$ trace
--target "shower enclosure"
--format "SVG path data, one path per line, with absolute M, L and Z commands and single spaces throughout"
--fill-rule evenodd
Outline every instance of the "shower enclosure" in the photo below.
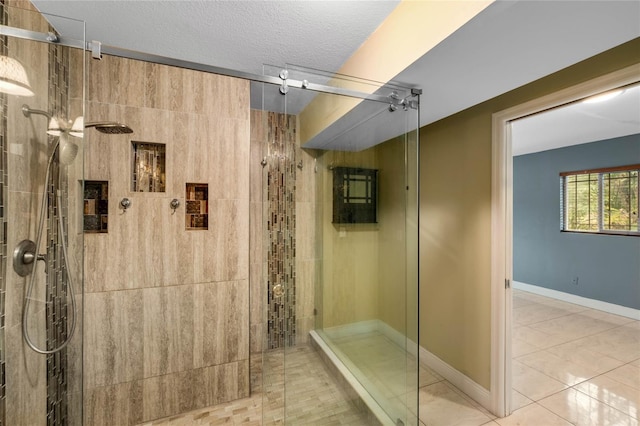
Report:
M 259 100 L 254 89 L 252 119 L 252 245 L 262 249 L 252 251 L 251 287 L 252 313 L 260 311 L 260 301 L 267 301 L 261 314 L 252 316 L 252 330 L 263 330 L 264 341 L 252 343 L 251 354 L 263 353 L 263 424 L 363 424 L 418 425 L 418 384 L 418 309 L 417 184 L 419 91 L 396 85 L 329 74 L 290 65 L 283 67 L 265 66 L 264 75 L 280 76 L 281 86 L 262 84 Z M 322 93 L 312 90 L 322 84 Z
M 58 34 L 42 15 L 33 10 L 28 2 L 1 2 L 0 11 L 2 28 L 0 56 L 22 75 L 14 78 L 2 69 L 0 139 L 1 151 L 0 196 L 1 209 L 0 316 L 0 425 L 82 425 L 82 282 L 83 244 L 81 198 L 83 169 L 82 132 L 72 132 L 72 119 L 83 115 L 84 95 L 84 50 L 55 45 L 58 38 L 84 47 L 84 23 L 69 21 L 74 33 Z M 35 41 L 33 34 L 46 34 L 49 40 Z M 16 83 L 21 89 L 18 93 L 10 88 Z

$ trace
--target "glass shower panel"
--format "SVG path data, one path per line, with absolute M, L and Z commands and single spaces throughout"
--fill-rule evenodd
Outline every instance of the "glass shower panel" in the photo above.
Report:
M 417 161 L 417 149 L 415 131 L 417 127 L 417 100 L 407 88 L 349 77 L 331 75 L 289 66 L 289 78 L 379 95 L 384 98 L 384 102 L 326 94 L 311 96 L 302 89 L 292 89 L 287 96 L 287 103 L 298 106 L 300 144 L 305 152 L 313 147 L 315 163 L 313 179 L 316 185 L 313 216 L 315 245 L 314 261 L 318 270 L 305 275 L 315 276 L 316 299 L 314 303 L 319 314 L 312 335 L 318 348 L 328 347 L 327 359 L 338 358 L 338 370 L 344 367 L 348 370 L 347 381 L 356 379 L 345 391 L 356 407 L 368 406 L 359 414 L 367 425 L 376 420 L 383 424 L 417 424 L 417 332 L 417 263 L 409 260 L 417 257 L 417 239 L 409 230 L 417 215 L 416 193 L 417 177 L 408 164 Z M 287 390 L 287 397 L 296 398 L 296 394 Z M 351 389 L 363 392 L 356 397 Z M 298 223 L 298 232 L 305 225 Z
M 285 348 L 295 344 L 288 329 L 294 327 L 295 315 L 292 311 L 295 279 L 295 216 L 293 208 L 295 157 L 295 116 L 287 115 L 285 98 L 276 85 L 254 85 L 252 92 L 252 127 L 251 150 L 254 161 L 253 167 L 261 167 L 261 188 L 252 187 L 252 200 L 261 200 L 261 217 L 255 220 L 252 228 L 254 245 L 261 247 L 261 251 L 254 250 L 255 257 L 259 257 L 261 261 L 259 274 L 252 273 L 251 286 L 255 308 L 252 312 L 261 311 L 263 336 L 261 344 L 262 355 L 263 425 L 283 424 L 285 416 Z M 264 75 L 277 75 L 279 69 L 264 65 Z
M 83 115 L 84 95 L 84 50 L 22 38 L 25 30 L 43 35 L 54 34 L 84 46 L 84 22 L 70 21 L 75 34 L 58 34 L 45 17 L 33 9 L 28 2 L 11 2 L 29 9 L 0 5 L 2 23 L 1 66 L 11 62 L 23 67 L 32 95 L 1 92 L 2 118 L 0 122 L 1 213 L 3 225 L 0 229 L 1 248 L 0 309 L 0 425 L 82 425 L 82 304 L 83 270 L 82 183 L 83 175 L 83 139 L 69 135 L 73 118 Z M 20 36 L 6 35 L 11 29 Z M 0 69 L 6 79 L 6 69 Z
M 268 295 L 264 368 L 265 388 L 268 381 L 281 391 L 278 408 L 286 424 L 321 424 L 336 421 L 351 424 L 417 424 L 417 154 L 417 98 L 406 88 L 323 73 L 293 66 L 271 67 L 265 74 L 283 78 L 283 86 L 264 86 L 276 101 L 264 99 L 264 108 L 282 114 L 265 126 L 271 133 L 264 138 L 271 143 L 281 134 L 287 134 L 284 151 L 265 151 L 265 169 L 282 166 L 283 173 L 276 176 L 268 172 L 264 175 L 265 199 L 272 205 L 263 211 L 267 231 L 276 223 L 283 227 L 265 235 L 265 275 L 273 274 L 271 267 L 282 276 L 266 278 Z M 318 84 L 380 95 L 374 100 L 313 91 L 299 86 Z

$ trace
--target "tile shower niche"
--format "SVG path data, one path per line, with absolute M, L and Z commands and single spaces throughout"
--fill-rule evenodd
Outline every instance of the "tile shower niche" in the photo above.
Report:
M 83 223 L 83 230 L 87 233 L 108 233 L 108 181 L 94 181 L 86 180 L 84 184 Z
M 186 183 L 186 207 L 186 230 L 204 230 L 208 229 L 208 184 L 196 183 Z
M 165 192 L 166 184 L 166 145 L 159 143 L 140 142 L 132 141 L 132 154 L 133 159 L 132 176 L 132 192 Z

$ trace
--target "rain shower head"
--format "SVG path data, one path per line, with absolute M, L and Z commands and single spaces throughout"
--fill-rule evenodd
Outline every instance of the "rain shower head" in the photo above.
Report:
M 102 133 L 114 135 L 121 134 L 128 134 L 133 133 L 132 129 L 126 125 L 121 123 L 109 121 L 94 122 L 84 123 L 84 117 L 79 115 L 75 120 L 70 130 L 70 135 L 77 137 L 82 137 L 85 128 L 93 128 Z
M 128 134 L 133 133 L 133 130 L 125 124 L 114 122 L 97 122 L 93 123 L 86 123 L 85 128 L 93 127 L 98 131 L 102 133 L 109 134 Z

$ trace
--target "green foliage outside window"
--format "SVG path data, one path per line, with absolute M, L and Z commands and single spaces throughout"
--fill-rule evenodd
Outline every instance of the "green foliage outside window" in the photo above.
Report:
M 610 171 L 562 173 L 563 221 L 562 229 L 567 231 L 617 233 L 632 234 L 640 233 L 640 228 L 638 216 L 639 210 L 638 166 L 630 166 L 627 171 L 620 167 Z
M 603 228 L 609 230 L 633 231 L 638 232 L 638 171 L 625 171 L 627 172 L 607 173 L 603 173 L 604 207 Z

